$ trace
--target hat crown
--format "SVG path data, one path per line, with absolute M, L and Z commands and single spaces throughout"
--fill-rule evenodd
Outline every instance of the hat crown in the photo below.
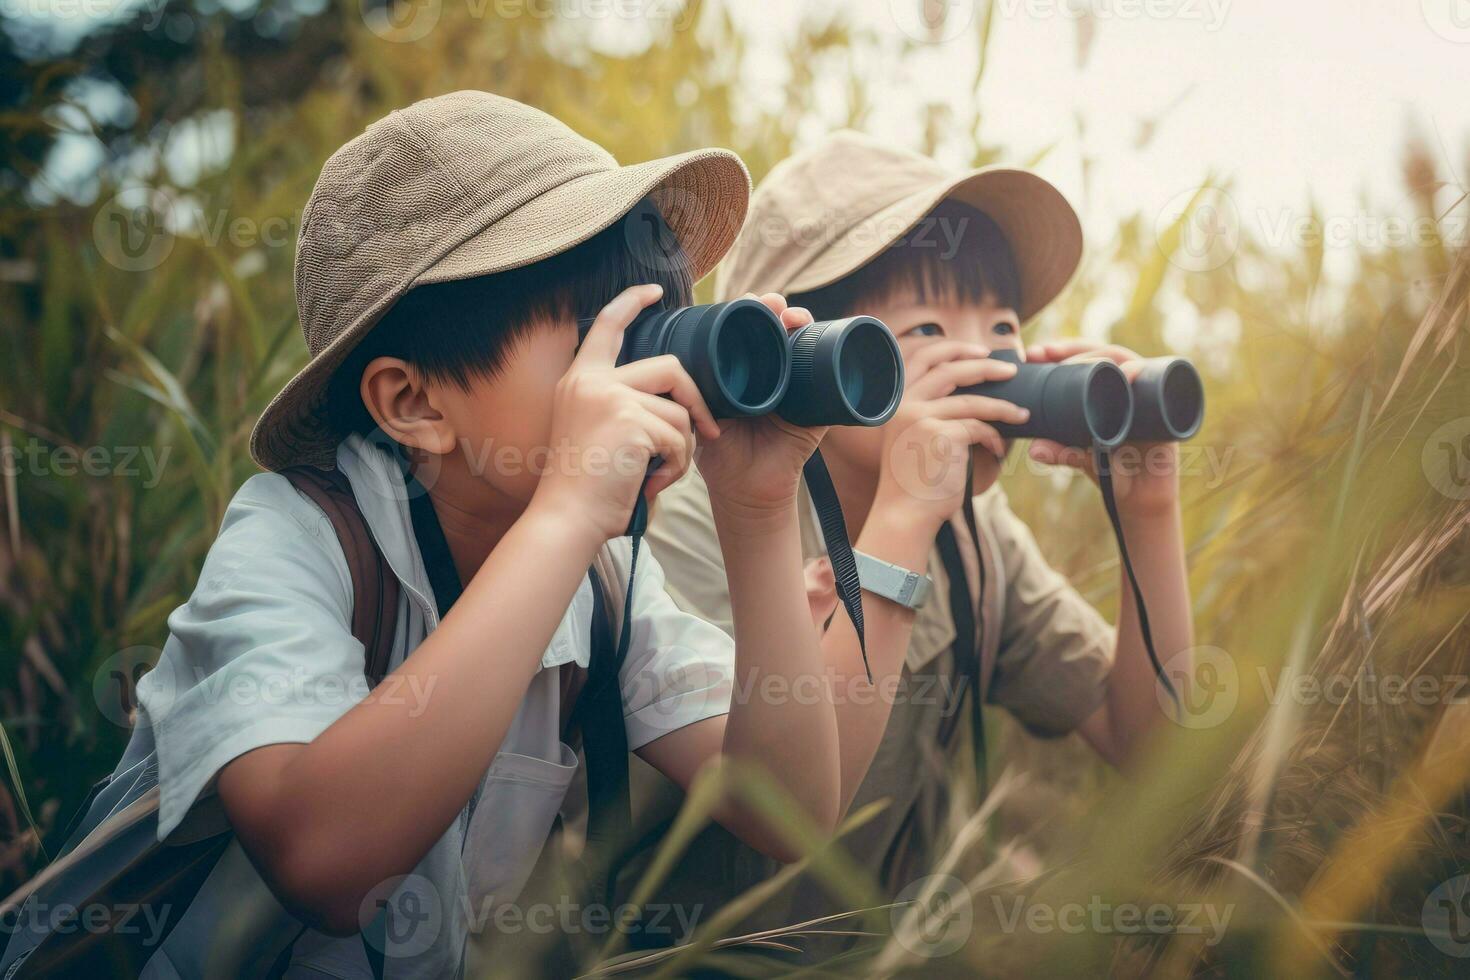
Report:
M 326 160 L 304 211 L 295 264 L 295 283 L 299 318 L 309 351 L 314 357 L 366 312 L 379 317 L 406 286 L 452 249 L 551 188 L 590 173 L 617 169 L 612 155 L 544 112 L 489 92 L 463 91 L 423 100 L 376 121 Z
M 1077 267 L 1082 247 L 1081 227 L 1074 210 L 1058 190 L 1042 178 L 1023 169 L 995 165 L 968 171 L 950 171 L 932 158 L 851 130 L 835 132 L 772 168 L 750 199 L 750 219 L 721 267 L 715 295 L 724 300 L 746 292 L 778 291 L 791 295 L 818 289 L 857 272 L 888 248 L 905 242 L 912 230 L 914 247 L 935 245 L 934 230 L 923 225 L 924 218 L 944 200 L 969 205 L 996 223 L 1015 257 L 1020 281 L 1019 315 L 1025 321 L 1058 293 Z M 958 225 L 939 230 L 941 235 L 962 233 Z
M 754 191 L 745 231 L 723 264 L 718 291 L 724 299 L 737 292 L 787 289 L 801 266 L 792 264 L 793 250 L 815 257 L 823 245 L 835 242 L 896 202 L 946 177 L 949 171 L 928 157 L 853 130 L 841 130 L 776 165 Z

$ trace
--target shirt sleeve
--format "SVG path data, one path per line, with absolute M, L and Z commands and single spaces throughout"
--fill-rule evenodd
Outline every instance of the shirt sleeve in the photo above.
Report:
M 1034 735 L 1059 736 L 1073 731 L 1101 705 L 1113 660 L 1114 631 L 1069 582 L 1046 562 L 1029 528 L 1010 509 L 1003 493 L 997 489 L 995 499 L 987 501 L 988 525 L 1005 573 L 1004 615 L 996 664 L 989 691 L 989 700 L 1008 709 Z
M 667 594 L 679 608 L 697 616 L 733 637 L 733 617 L 728 591 L 727 577 L 709 503 L 707 488 L 696 467 L 691 467 L 683 478 L 657 496 L 645 540 L 648 548 L 667 573 Z
M 229 760 L 268 744 L 309 742 L 367 694 L 363 648 L 350 632 L 352 586 L 345 558 L 327 517 L 278 474 L 261 474 L 248 481 L 231 502 L 190 599 L 169 617 L 170 634 L 157 666 L 138 682 L 141 722 L 152 726 L 158 756 L 160 795 L 159 835 L 170 833 Z
M 628 653 L 620 677 L 629 749 L 636 749 L 664 735 L 704 719 L 728 714 L 732 694 L 735 664 L 733 639 L 716 626 L 678 607 L 669 596 L 661 563 L 646 547 L 641 549 L 637 559 L 632 627 Z M 631 550 L 626 538 L 609 547 L 620 572 L 626 569 Z M 619 574 L 618 580 L 626 582 L 626 574 Z

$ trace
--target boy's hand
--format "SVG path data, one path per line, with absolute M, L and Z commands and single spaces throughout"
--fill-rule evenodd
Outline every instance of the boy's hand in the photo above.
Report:
M 1179 495 L 1177 443 L 1130 443 L 1114 454 L 1113 481 L 1115 496 L 1120 512 L 1134 516 L 1148 517 L 1170 512 L 1178 505 Z M 1027 361 L 1032 362 L 1074 362 L 1102 359 L 1115 361 L 1132 384 L 1142 365 L 1142 358 L 1130 349 L 1081 340 L 1070 340 L 1033 345 L 1027 348 Z M 1097 477 L 1091 450 L 1065 446 L 1050 440 L 1034 440 L 1030 449 L 1030 456 L 1039 462 L 1070 466 L 1081 470 L 1096 482 Z
M 927 345 L 913 355 L 907 365 L 905 394 L 896 415 L 885 425 L 881 468 L 872 514 L 897 519 L 931 538 L 942 524 L 965 505 L 964 493 L 973 447 L 982 447 L 999 459 L 1005 456 L 1005 442 L 991 422 L 1023 423 L 1029 416 L 1029 411 L 1010 402 L 986 396 L 953 394 L 958 387 L 1013 378 L 1017 366 L 1005 361 L 989 359 L 989 349 L 979 344 L 947 341 Z
M 549 467 L 537 486 L 533 503 L 555 508 L 558 514 L 586 520 L 597 545 L 624 533 L 650 461 L 657 455 L 663 462 L 649 478 L 646 493 L 650 498 L 682 476 L 693 456 L 695 428 L 708 439 L 717 439 L 721 433 L 693 380 L 672 354 L 615 366 L 626 328 L 642 310 L 663 296 L 659 285 L 641 285 L 623 291 L 599 313 L 571 365 L 557 385 L 553 398 Z
M 773 412 L 767 416 L 724 420 L 721 440 L 701 447 L 699 465 L 708 486 L 711 498 L 729 510 L 755 517 L 790 506 L 796 497 L 802 468 L 825 434 L 826 427 L 802 428 L 789 423 Z M 779 317 L 789 333 L 814 321 L 806 309 L 788 307 L 784 298 L 778 294 L 769 293 L 757 298 Z

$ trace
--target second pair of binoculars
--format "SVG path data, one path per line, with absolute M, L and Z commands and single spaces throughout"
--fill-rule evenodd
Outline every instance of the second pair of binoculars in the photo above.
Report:
M 717 419 L 777 414 L 795 425 L 882 425 L 896 413 L 904 388 L 904 368 L 899 345 L 886 325 L 869 315 L 815 322 L 789 333 L 775 314 L 755 299 L 743 299 L 722 303 L 645 311 L 627 327 L 619 364 L 672 353 L 691 376 Z M 1005 399 L 1030 410 L 1030 418 L 1023 424 L 993 423 L 1002 436 L 1051 439 L 1066 445 L 1111 448 L 1127 441 L 1176 441 L 1191 438 L 1203 423 L 1204 397 L 1200 376 L 1188 359 L 1173 357 L 1147 359 L 1131 384 L 1117 364 L 1107 360 L 1043 364 L 1022 362 L 1016 351 L 1000 350 L 990 356 L 1019 366 L 1013 378 L 970 386 L 957 392 Z M 579 320 L 583 332 L 591 326 L 591 317 Z

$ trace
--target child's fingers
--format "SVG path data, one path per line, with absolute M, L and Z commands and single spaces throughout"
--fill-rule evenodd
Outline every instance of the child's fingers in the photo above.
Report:
M 1139 360 L 1139 355 L 1130 349 L 1117 345 L 1096 345 L 1084 351 L 1062 358 L 1063 362 L 1075 363 L 1101 359 L 1110 360 L 1117 364 L 1122 365 Z
M 720 428 L 693 380 L 674 355 L 662 355 L 627 364 L 617 369 L 618 380 L 639 391 L 655 395 L 666 394 L 686 409 L 699 432 L 709 439 L 719 438 Z
M 692 456 L 692 440 L 689 435 L 653 412 L 642 409 L 638 418 L 638 424 L 648 440 L 646 448 L 650 448 L 649 457 L 662 457 L 663 462 L 655 472 L 670 470 L 682 476 Z
M 809 593 L 815 591 L 819 592 L 835 588 L 835 578 L 830 561 L 827 557 L 823 556 L 809 561 L 804 567 L 804 579 L 806 587 Z
M 659 416 L 682 432 L 692 437 L 693 428 L 691 414 L 678 402 L 668 398 L 634 390 L 631 395 L 641 406 Z
M 789 332 L 814 322 L 814 318 L 809 310 L 803 307 L 788 307 L 779 315 L 783 325 Z
M 814 624 L 820 629 L 836 609 L 837 599 L 835 581 L 830 562 L 827 558 L 823 557 L 808 563 L 804 569 L 804 582 Z
M 622 347 L 624 332 L 629 324 L 646 308 L 663 297 L 663 287 L 657 284 L 645 284 L 626 288 L 599 312 L 584 338 L 572 366 L 614 366 Z
M 1009 362 L 987 358 L 950 361 L 937 365 L 908 389 L 909 397 L 927 400 L 948 396 L 958 388 L 990 381 L 1004 381 L 1016 376 L 1017 366 Z
M 992 422 L 1001 422 L 1020 425 L 1030 418 L 1030 410 L 1011 402 L 987 396 L 957 394 L 938 399 L 932 404 L 935 417 L 955 419 L 970 418 Z
M 784 297 L 778 293 L 770 292 L 757 297 L 758 301 L 765 305 L 778 317 L 782 317 L 787 308 L 787 303 Z
M 1061 465 L 1090 471 L 1091 457 L 1087 450 L 1076 447 L 1069 447 L 1055 441 L 1038 439 L 1032 442 L 1029 453 L 1032 459 L 1049 465 Z
M 964 435 L 965 443 L 971 446 L 980 446 L 986 449 L 999 459 L 1007 455 L 1004 439 L 992 425 L 974 418 L 966 418 L 957 421 Z
M 684 473 L 668 461 L 665 461 L 651 474 L 646 479 L 643 490 L 644 496 L 651 501 L 660 493 L 676 482 Z
M 925 375 L 937 365 L 949 361 L 964 359 L 986 358 L 991 352 L 989 348 L 980 344 L 948 340 L 925 345 L 906 359 L 906 376 L 910 379 L 911 385 Z
M 1103 345 L 1094 341 L 1078 339 L 1071 339 L 1033 344 L 1028 346 L 1026 352 L 1028 361 L 1045 362 L 1059 361 L 1098 349 Z
M 683 435 L 686 445 L 686 456 L 691 458 L 695 447 L 694 434 L 689 413 L 683 406 L 670 399 L 642 392 L 634 392 L 635 397 L 643 408 L 662 419 Z

